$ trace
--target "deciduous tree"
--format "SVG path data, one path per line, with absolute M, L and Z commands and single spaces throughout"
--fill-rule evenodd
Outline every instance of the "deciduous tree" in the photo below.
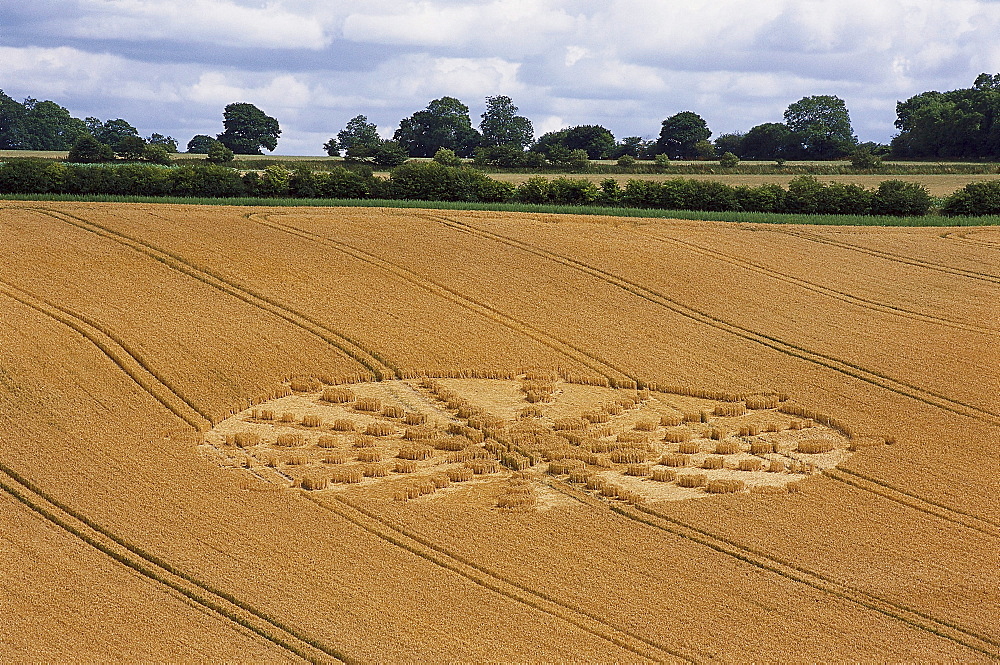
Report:
M 224 132 L 216 138 L 236 154 L 262 154 L 261 149 L 274 150 L 281 132 L 277 119 L 267 115 L 255 105 L 248 103 L 231 103 L 224 108 Z
M 456 98 L 446 96 L 430 102 L 425 110 L 419 111 L 402 120 L 393 138 L 412 157 L 432 157 L 440 147 L 449 148 L 462 157 L 468 157 L 472 155 L 481 138 L 479 132 L 472 127 L 468 107 Z
M 686 111 L 675 114 L 662 122 L 661 131 L 656 146 L 656 152 L 668 154 L 671 158 L 692 159 L 698 156 L 697 145 L 700 141 L 706 141 L 711 137 L 712 133 L 704 119 L 699 115 L 690 111 Z

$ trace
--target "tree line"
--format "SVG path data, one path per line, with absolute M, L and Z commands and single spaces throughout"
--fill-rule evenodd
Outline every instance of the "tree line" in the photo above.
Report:
M 531 168 L 549 165 L 575 167 L 595 159 L 618 159 L 627 165 L 631 159 L 653 159 L 663 162 L 673 159 L 828 160 L 854 156 L 861 166 L 877 166 L 880 157 L 923 159 L 1000 159 L 1000 75 L 981 74 L 970 88 L 944 92 L 928 91 L 897 103 L 897 134 L 888 145 L 858 142 L 845 101 L 834 95 L 809 95 L 787 106 L 781 121 L 763 123 L 743 132 L 729 133 L 710 140 L 713 134 L 704 118 L 692 111 L 682 111 L 663 120 L 655 140 L 632 135 L 618 141 L 610 130 L 600 125 L 577 125 L 535 136 L 531 120 L 519 113 L 510 96 L 489 96 L 477 129 L 473 125 L 469 107 L 456 98 L 447 96 L 432 100 L 427 107 L 401 120 L 391 139 L 381 139 L 377 126 L 364 115 L 357 115 L 322 147 L 330 155 L 383 168 L 396 167 L 412 157 L 433 157 L 443 148 L 459 158 L 473 158 L 478 165 L 502 168 Z M 71 150 L 74 161 L 97 162 L 119 158 L 164 163 L 178 147 L 176 139 L 155 133 L 144 139 L 127 120 L 77 119 L 57 103 L 28 98 L 19 103 L 0 91 L 0 149 L 45 150 Z M 200 134 L 188 141 L 187 152 L 206 154 L 211 162 L 226 163 L 236 154 L 259 154 L 276 149 L 281 131 L 278 120 L 252 104 L 240 102 L 227 105 L 223 112 L 223 131 L 215 136 Z

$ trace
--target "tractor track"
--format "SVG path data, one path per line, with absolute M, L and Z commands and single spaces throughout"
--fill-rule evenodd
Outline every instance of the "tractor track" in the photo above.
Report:
M 247 219 L 271 228 L 333 249 L 386 272 L 401 280 L 449 301 L 461 307 L 526 336 L 550 348 L 564 356 L 593 370 L 609 380 L 612 387 L 616 386 L 622 376 L 638 382 L 637 378 L 614 366 L 605 360 L 545 331 L 436 281 L 413 271 L 403 266 L 346 243 L 321 234 L 313 233 L 273 219 L 286 213 L 275 213 L 269 214 L 249 213 Z
M 612 625 L 602 617 L 559 600 L 548 594 L 519 583 L 452 552 L 403 528 L 341 496 L 334 496 L 328 501 L 300 490 L 306 498 L 324 509 L 334 513 L 374 536 L 426 560 L 433 564 L 466 578 L 477 585 L 529 607 L 562 620 L 596 637 L 612 643 L 621 648 L 649 660 L 660 661 L 669 656 L 689 662 L 696 662 L 704 657 L 699 654 L 685 653 L 678 649 L 641 636 L 629 630 Z
M 871 493 L 921 512 L 943 519 L 965 528 L 971 529 L 985 535 L 1000 539 L 1000 523 L 926 498 L 918 494 L 894 486 L 867 475 L 845 468 L 834 467 L 823 471 L 825 476 L 859 490 Z
M 912 627 L 935 635 L 995 659 L 1000 659 L 1000 641 L 902 604 L 850 586 L 829 576 L 746 546 L 646 507 L 619 505 L 595 498 L 563 481 L 551 480 L 548 484 L 595 507 L 602 507 L 630 520 L 702 545 L 722 554 L 886 616 Z
M 993 241 L 981 240 L 968 237 L 980 229 L 965 229 L 961 231 L 951 231 L 939 235 L 941 239 L 951 240 L 973 244 L 980 246 L 987 247 L 991 249 L 1000 249 L 1000 242 Z
M 276 316 L 318 338 L 337 349 L 369 371 L 379 380 L 394 378 L 399 375 L 399 368 L 377 352 L 366 347 L 337 330 L 266 295 L 255 292 L 233 280 L 192 263 L 177 254 L 83 218 L 59 211 L 42 208 L 30 208 L 56 220 L 94 234 L 129 248 L 165 265 L 174 271 L 182 273 L 260 310 Z
M 212 424 L 211 416 L 184 395 L 151 367 L 149 363 L 104 326 L 67 308 L 57 305 L 8 283 L 0 281 L 0 293 L 34 310 L 83 336 L 143 390 L 176 416 L 198 431 L 202 431 Z
M 212 586 L 177 568 L 156 556 L 132 544 L 49 495 L 0 461 L 0 489 L 54 526 L 87 544 L 120 564 L 124 565 L 150 582 L 179 594 L 218 618 L 256 635 L 288 653 L 309 662 L 352 662 L 343 653 L 223 591 Z
M 873 249 L 806 231 L 769 228 L 769 232 L 780 233 L 818 243 L 825 244 L 860 253 L 873 257 L 946 274 L 976 280 L 993 284 L 1000 285 L 1000 276 L 988 273 L 963 269 L 905 256 L 886 251 Z
M 660 242 L 681 246 L 695 253 L 715 259 L 743 269 L 749 270 L 821 295 L 869 310 L 966 331 L 995 336 L 1000 335 L 1000 329 L 974 325 L 948 318 L 916 311 L 865 298 L 831 288 L 803 279 L 792 276 L 774 269 L 687 241 L 651 232 L 645 232 L 648 236 Z

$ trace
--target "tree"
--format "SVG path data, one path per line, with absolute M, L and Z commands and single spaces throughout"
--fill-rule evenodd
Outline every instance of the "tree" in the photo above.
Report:
M 115 144 L 114 151 L 118 156 L 127 161 L 137 161 L 142 159 L 146 150 L 146 143 L 142 138 L 137 135 L 130 135 L 124 137 Z
M 97 163 L 113 161 L 115 158 L 114 150 L 109 146 L 99 141 L 94 137 L 88 133 L 83 135 L 76 140 L 69 150 L 68 161 L 72 163 Z
M 582 150 L 586 152 L 589 159 L 599 159 L 609 156 L 614 152 L 616 145 L 614 136 L 608 129 L 597 125 L 581 125 L 543 134 L 530 149 L 544 154 L 552 161 L 558 161 L 564 158 L 563 151 L 557 150 L 553 153 L 556 148 L 564 149 L 567 153 L 576 150 Z
M 532 143 L 534 135 L 532 122 L 528 118 L 517 115 L 518 108 L 514 105 L 510 97 L 500 95 L 486 98 L 486 110 L 481 116 L 480 130 L 482 135 L 481 145 L 488 147 L 515 147 L 522 151 Z
M 23 104 L 25 111 L 21 127 L 23 140 L 19 148 L 30 150 L 68 150 L 78 138 L 87 133 L 87 127 L 83 120 L 72 117 L 67 109 L 51 101 L 38 101 L 29 97 Z
M 261 149 L 274 150 L 281 132 L 277 119 L 268 116 L 255 105 L 247 103 L 231 103 L 224 108 L 224 132 L 216 138 L 236 154 L 262 154 Z
M 369 123 L 366 115 L 359 115 L 349 120 L 345 128 L 338 133 L 336 138 L 332 138 L 323 146 L 329 156 L 338 156 L 341 150 L 351 153 L 351 156 L 358 157 L 369 156 L 383 142 L 377 132 L 377 126 L 373 123 Z
M 626 155 L 638 159 L 646 157 L 651 149 L 655 144 L 655 142 L 645 140 L 638 136 L 624 137 L 615 147 L 609 156 L 612 158 L 619 158 Z
M 787 159 L 797 157 L 799 152 L 799 144 L 797 139 L 786 125 L 782 123 L 765 123 L 751 128 L 742 138 L 740 150 L 736 154 L 743 159 L 761 160 L 774 159 Z
M 447 148 L 440 148 L 433 157 L 434 161 L 445 166 L 455 167 L 459 167 L 463 165 L 462 159 L 455 154 L 455 152 Z
M 109 146 L 115 146 L 123 139 L 130 136 L 138 137 L 138 130 L 125 120 L 121 119 L 109 120 L 103 123 L 98 118 L 92 117 L 88 117 L 84 121 L 89 131 L 95 139 Z
M 984 74 L 978 76 L 973 87 L 945 92 L 929 91 L 917 95 L 897 104 L 896 127 L 902 131 L 892 142 L 892 155 L 900 157 L 969 159 L 994 158 L 1000 157 L 1000 75 Z
M 158 133 L 152 133 L 146 140 L 147 144 L 151 146 L 163 146 L 168 153 L 178 153 L 178 145 L 177 140 L 170 136 L 165 136 Z
M 737 156 L 742 153 L 742 148 L 744 133 L 730 133 L 721 135 L 715 139 L 714 144 L 716 153 L 722 155 L 728 152 L 732 153 Z
M 662 121 L 661 131 L 656 146 L 656 152 L 668 154 L 672 158 L 691 159 L 698 156 L 696 147 L 699 141 L 707 141 L 712 134 L 705 120 L 695 112 L 685 111 L 676 114 Z
M 402 120 L 393 137 L 411 157 L 432 157 L 440 147 L 449 148 L 462 157 L 468 157 L 472 155 L 480 140 L 480 134 L 472 126 L 468 107 L 456 98 L 446 96 L 430 102 L 425 110 L 419 111 Z
M 147 144 L 142 156 L 143 161 L 156 164 L 167 165 L 171 164 L 171 153 L 165 145 L 161 144 Z
M 212 145 L 218 140 L 208 135 L 200 134 L 193 137 L 188 143 L 187 146 L 187 153 L 206 154 Z
M 784 113 L 785 124 L 797 136 L 805 157 L 816 159 L 833 159 L 849 154 L 857 144 L 857 139 L 854 135 L 848 110 L 844 101 L 838 97 L 827 95 L 817 95 L 803 98 L 789 106 Z
M 375 149 L 372 156 L 372 160 L 375 166 L 382 168 L 393 168 L 406 162 L 409 156 L 405 149 L 396 141 L 384 141 Z
M 0 149 L 19 149 L 24 141 L 23 124 L 26 113 L 24 106 L 0 90 Z

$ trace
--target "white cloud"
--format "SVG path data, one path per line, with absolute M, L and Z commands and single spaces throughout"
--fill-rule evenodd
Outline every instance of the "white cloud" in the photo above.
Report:
M 67 25 L 66 34 L 83 38 L 137 41 L 156 39 L 211 43 L 227 46 L 286 47 L 320 49 L 329 41 L 322 23 L 315 17 L 288 12 L 278 3 L 269 2 L 255 7 L 244 6 L 230 0 L 187 0 L 180 2 L 169 0 L 82 0 L 80 4 L 86 14 Z
M 223 106 L 234 101 L 244 101 L 264 107 L 288 109 L 300 109 L 309 105 L 313 95 L 308 84 L 293 75 L 283 74 L 248 77 L 244 75 L 213 71 L 203 73 L 196 82 L 187 89 L 187 98 L 198 103 L 213 106 Z M 256 85 L 247 78 L 267 79 Z

